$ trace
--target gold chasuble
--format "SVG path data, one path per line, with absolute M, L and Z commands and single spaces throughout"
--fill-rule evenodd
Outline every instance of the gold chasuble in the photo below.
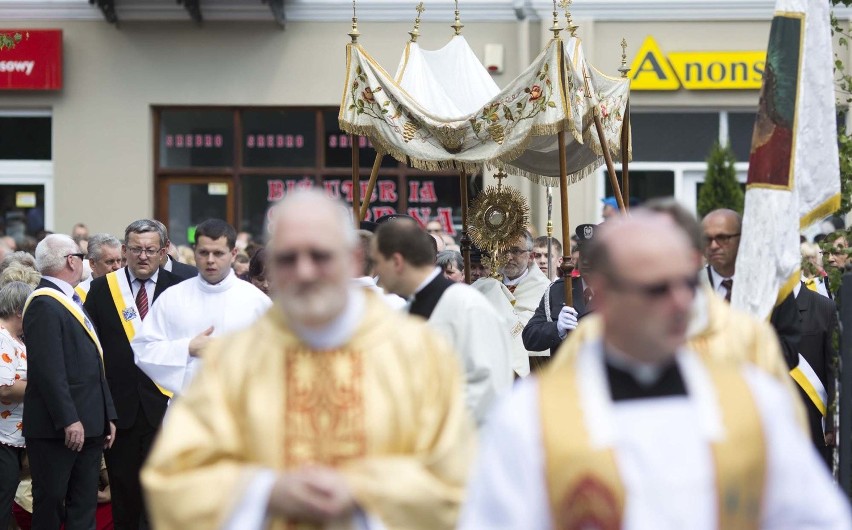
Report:
M 588 413 L 583 409 L 577 357 L 552 365 L 541 375 L 539 385 L 542 434 L 546 478 L 554 530 L 618 530 L 624 526 L 625 506 L 629 501 L 618 467 L 617 447 L 597 447 L 593 444 L 588 427 Z M 715 389 L 725 433 L 720 440 L 710 442 L 714 466 L 718 512 L 718 528 L 725 530 L 743 530 L 759 528 L 766 470 L 765 446 L 759 411 L 746 382 L 734 364 L 703 361 L 704 366 Z
M 314 464 L 334 467 L 343 474 L 359 506 L 389 529 L 436 530 L 454 528 L 473 451 L 474 433 L 464 402 L 458 363 L 451 349 L 420 321 L 392 312 L 374 293 L 366 292 L 366 308 L 354 336 L 338 350 L 313 351 L 291 332 L 284 316 L 274 307 L 249 329 L 213 342 L 204 355 L 202 370 L 187 392 L 175 400 L 166 417 L 162 432 L 141 475 L 154 525 L 158 529 L 219 529 L 239 505 L 247 486 L 261 468 L 282 472 Z M 270 529 L 311 529 L 315 526 L 271 519 Z M 349 528 L 348 521 L 328 527 Z

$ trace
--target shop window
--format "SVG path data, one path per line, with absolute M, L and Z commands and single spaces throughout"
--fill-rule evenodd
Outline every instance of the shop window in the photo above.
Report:
M 756 116 L 756 113 L 738 113 L 730 112 L 728 115 L 728 129 L 731 146 L 737 162 L 747 162 L 750 157 L 751 146 Z
M 204 168 L 231 167 L 234 162 L 234 117 L 232 111 L 188 110 L 163 110 L 160 116 L 160 168 Z
M 309 110 L 254 110 L 242 112 L 242 141 L 243 167 L 311 167 L 315 165 L 317 153 L 316 136 L 316 112 Z
M 629 170 L 629 176 L 630 198 L 634 204 L 640 204 L 645 201 L 653 198 L 662 197 L 670 197 L 674 196 L 675 188 L 675 173 L 672 171 L 657 171 Z M 604 175 L 605 179 L 605 198 L 614 195 L 608 176 Z M 622 171 L 616 172 L 620 185 L 622 182 Z
M 719 133 L 719 113 L 631 113 L 631 127 L 633 154 L 633 160 L 637 162 L 656 161 L 674 162 L 705 161 L 714 143 L 718 141 Z
M 325 152 L 324 163 L 325 167 L 351 168 L 352 153 L 349 135 L 339 129 L 337 110 L 330 110 L 323 113 L 325 136 L 324 148 Z M 363 168 L 371 168 L 374 163 L 376 154 L 374 147 L 368 139 L 362 136 L 356 139 L 359 143 L 359 165 Z M 390 156 L 385 156 L 382 161 L 381 168 L 397 168 L 400 163 Z
M 41 160 L 48 161 L 52 159 L 52 119 L 48 116 L 0 116 L 0 160 Z

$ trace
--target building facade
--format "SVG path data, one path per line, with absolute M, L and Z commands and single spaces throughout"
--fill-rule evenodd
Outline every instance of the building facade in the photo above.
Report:
M 195 223 L 210 216 L 226 218 L 242 230 L 261 234 L 268 205 L 296 187 L 319 186 L 332 194 L 351 199 L 350 140 L 337 126 L 352 5 L 346 2 L 296 0 L 265 4 L 258 0 L 201 0 L 197 13 L 169 0 L 114 0 L 117 26 L 87 0 L 10 0 L 0 4 L 1 34 L 61 30 L 61 89 L 0 89 L 0 206 L 8 233 L 33 232 L 39 227 L 67 233 L 75 222 L 85 222 L 91 230 L 119 233 L 130 220 L 153 215 L 167 223 L 177 244 L 190 241 Z M 730 142 L 736 154 L 738 171 L 744 178 L 759 89 L 759 72 L 766 47 L 773 8 L 773 1 L 577 1 L 571 12 L 591 63 L 606 74 L 617 75 L 622 62 L 621 39 L 627 40 L 626 61 L 634 78 L 631 102 L 633 161 L 629 167 L 632 195 L 640 199 L 671 194 L 693 209 L 706 166 L 704 160 L 715 141 Z M 504 86 L 524 69 L 548 40 L 553 8 L 551 1 L 460 1 L 463 35 L 482 59 L 487 44 L 502 48 L 502 72 L 494 74 L 497 85 Z M 399 210 L 423 219 L 440 218 L 450 230 L 458 229 L 460 192 L 456 173 L 425 173 L 386 158 L 368 217 Z M 388 71 L 396 69 L 415 16 L 415 2 L 357 1 L 361 42 Z M 599 221 L 601 198 L 611 193 L 602 170 L 569 188 L 570 225 Z M 452 36 L 453 2 L 427 2 L 419 42 L 426 49 L 440 48 Z M 535 227 L 543 234 L 547 215 L 545 188 L 515 177 L 509 181 L 530 199 Z M 360 139 L 361 176 L 366 180 L 375 155 L 366 139 Z M 472 180 L 471 194 L 493 182 L 489 174 Z M 30 40 L 23 38 L 14 50 L 22 54 Z M 5 60 L 0 50 L 0 67 L 15 61 Z M 844 60 L 849 50 L 837 48 Z M 554 220 L 562 214 L 555 203 Z

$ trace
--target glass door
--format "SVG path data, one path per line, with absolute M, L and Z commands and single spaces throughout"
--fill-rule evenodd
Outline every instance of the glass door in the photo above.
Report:
M 171 177 L 162 179 L 159 183 L 158 218 L 167 225 L 171 241 L 176 245 L 194 245 L 195 227 L 205 220 L 212 218 L 222 219 L 233 225 L 235 221 L 234 211 L 233 186 L 231 180 L 223 178 L 183 177 Z

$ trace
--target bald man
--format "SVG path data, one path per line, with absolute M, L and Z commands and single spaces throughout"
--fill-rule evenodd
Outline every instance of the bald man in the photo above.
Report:
M 174 404 L 142 476 L 154 525 L 157 529 L 368 528 L 441 530 L 455 527 L 472 446 L 472 423 L 465 408 L 462 380 L 452 350 L 423 323 L 389 308 L 372 290 L 351 283 L 362 258 L 347 209 L 316 191 L 293 192 L 273 210 L 267 268 L 274 308 L 247 330 L 211 343 L 203 353 L 204 364 L 191 388 Z
M 636 213 L 633 217 L 608 220 L 587 250 L 591 273 L 583 274 L 596 293 L 596 309 L 602 324 L 601 336 L 583 343 L 578 354 L 567 362 L 554 363 L 539 378 L 527 380 L 499 406 L 487 427 L 460 524 L 461 530 L 500 529 L 550 530 L 556 520 L 562 529 L 589 525 L 599 528 L 849 528 L 850 510 L 791 414 L 790 395 L 775 379 L 755 368 L 703 359 L 684 347 L 698 281 L 693 248 L 684 233 L 666 216 Z

